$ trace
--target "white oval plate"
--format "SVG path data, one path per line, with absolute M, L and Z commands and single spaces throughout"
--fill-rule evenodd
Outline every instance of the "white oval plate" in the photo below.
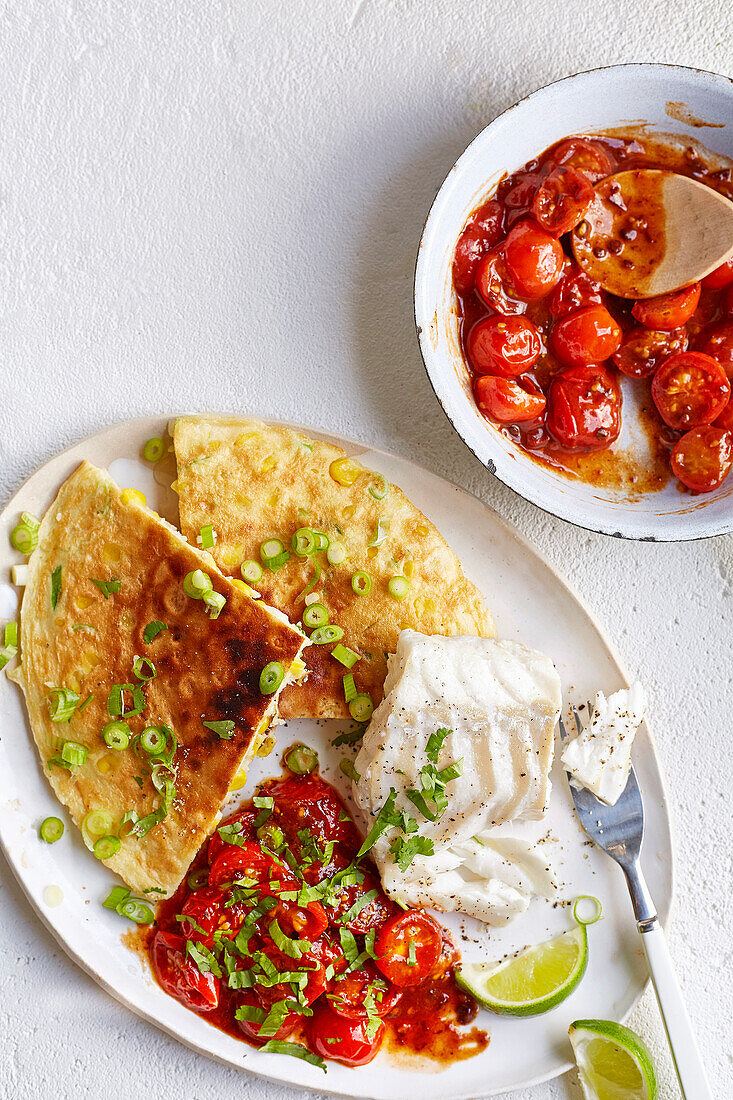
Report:
M 114 878 L 84 847 L 77 830 L 69 824 L 62 840 L 51 847 L 38 840 L 38 826 L 47 815 L 58 814 L 67 820 L 41 774 L 18 688 L 0 675 L 0 843 L 31 904 L 69 956 L 129 1008 L 195 1050 L 267 1078 L 338 1095 L 403 1100 L 410 1073 L 425 1100 L 493 1095 L 551 1078 L 570 1068 L 567 1024 L 580 1017 L 624 1018 L 638 1000 L 647 977 L 622 875 L 605 855 L 592 849 L 577 825 L 564 775 L 556 764 L 550 814 L 544 822 L 516 827 L 515 833 L 537 838 L 555 867 L 559 886 L 557 902 L 537 901 L 507 929 L 486 930 L 473 920 L 446 919 L 466 958 L 496 958 L 572 926 L 569 909 L 559 903 L 586 892 L 602 899 L 605 919 L 590 929 L 590 965 L 584 981 L 568 1000 L 544 1016 L 519 1021 L 480 1013 L 478 1023 L 492 1033 L 487 1051 L 441 1071 L 383 1053 L 369 1066 L 354 1071 L 332 1064 L 327 1073 L 289 1057 L 262 1054 L 220 1031 L 164 994 L 153 981 L 144 962 L 121 941 L 128 925 L 100 905 Z M 610 692 L 626 681 L 616 651 L 576 594 L 541 555 L 478 500 L 406 460 L 325 434 L 397 484 L 443 531 L 493 608 L 500 635 L 542 649 L 552 657 L 562 678 L 566 701 L 582 702 L 600 688 Z M 83 458 L 108 468 L 120 483 L 145 490 L 150 504 L 176 520 L 174 499 L 168 487 L 157 485 L 151 469 L 137 459 L 146 438 L 164 433 L 165 421 L 148 418 L 126 422 L 98 434 L 54 458 L 29 479 L 3 512 L 0 548 L 0 622 L 14 616 L 14 592 L 6 582 L 10 565 L 20 558 L 9 549 L 7 534 L 22 508 L 41 515 L 63 481 Z M 644 795 L 647 823 L 644 866 L 663 921 L 668 919 L 672 893 L 672 857 L 669 818 L 662 777 L 650 733 L 643 726 L 635 743 L 635 764 Z M 318 747 L 325 776 L 344 790 L 344 779 L 337 766 L 344 750 L 331 750 L 329 742 L 346 723 L 301 721 L 278 727 L 278 750 L 251 770 L 249 790 L 259 778 L 278 773 L 281 748 L 299 738 Z
M 508 109 L 482 130 L 450 170 L 427 217 L 417 257 L 415 281 L 415 317 L 422 355 L 433 389 L 453 427 L 489 471 L 522 496 L 554 515 L 583 527 L 616 536 L 653 541 L 689 540 L 733 530 L 733 475 L 712 493 L 694 496 L 679 493 L 672 476 L 662 491 L 635 496 L 628 492 L 602 488 L 564 476 L 535 461 L 482 417 L 473 399 L 467 368 L 461 350 L 457 301 L 452 282 L 452 258 L 456 242 L 470 213 L 492 192 L 501 179 L 563 137 L 623 126 L 677 134 L 683 140 L 702 142 L 723 159 L 733 158 L 733 81 L 725 77 L 678 66 L 628 63 L 569 76 L 538 90 Z M 636 415 L 639 390 L 631 380 L 623 379 L 623 425 L 618 447 L 643 463 L 648 447 Z

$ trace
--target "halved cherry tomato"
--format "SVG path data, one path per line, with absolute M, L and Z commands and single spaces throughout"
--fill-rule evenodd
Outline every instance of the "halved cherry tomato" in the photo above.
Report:
M 365 905 L 344 926 L 356 934 L 365 934 L 370 930 L 379 928 L 397 911 L 397 907 L 382 891 L 379 881 L 366 871 L 362 884 L 344 887 L 339 896 L 337 905 L 332 911 L 332 916 L 341 920 L 357 901 L 366 894 L 376 890 L 376 896 Z
M 552 159 L 555 164 L 562 166 L 570 166 L 583 174 L 591 183 L 595 183 L 612 173 L 615 169 L 615 165 L 611 157 L 604 147 L 598 143 L 583 137 L 571 137 L 559 142 L 552 152 Z
M 718 362 L 708 355 L 698 352 L 684 352 L 669 357 L 658 369 L 652 381 L 651 391 L 654 402 L 662 418 L 667 425 L 677 430 L 686 430 L 712 423 L 723 410 L 729 399 L 731 388 L 725 372 Z
M 733 433 L 733 397 L 728 402 L 723 410 L 714 422 L 714 427 Z
M 621 421 L 621 401 L 614 374 L 606 366 L 589 364 L 570 368 L 553 377 L 549 387 L 546 427 L 561 445 L 570 450 L 576 449 L 593 450 L 607 447 L 619 436 Z
M 204 1012 L 212 1011 L 218 1006 L 220 985 L 219 979 L 210 973 L 202 974 L 192 960 L 185 956 L 185 939 L 179 935 L 158 931 L 155 935 L 152 947 L 153 968 L 158 982 L 166 993 L 182 1002 L 186 1007 L 195 1011 Z
M 324 1059 L 336 1061 L 348 1066 L 362 1066 L 373 1060 L 381 1045 L 384 1033 L 384 1025 L 379 1023 L 372 1037 L 369 1033 L 369 1022 L 366 1018 L 352 1019 L 337 1013 L 326 1003 L 321 1003 L 316 1009 L 309 1022 L 308 1030 L 312 1049 Z
M 653 375 L 663 361 L 671 355 L 686 350 L 688 345 L 688 336 L 684 328 L 668 332 L 649 329 L 644 326 L 636 326 L 625 334 L 620 348 L 612 356 L 613 362 L 622 373 L 632 378 L 645 378 Z
M 733 323 L 725 323 L 712 330 L 700 348 L 702 352 L 714 358 L 724 369 L 729 379 L 733 379 Z
M 488 252 L 477 264 L 475 278 L 476 291 L 482 300 L 499 314 L 506 315 L 522 313 L 526 308 L 526 302 L 521 300 L 510 276 L 506 262 L 505 245 L 503 244 Z
M 386 979 L 377 969 L 371 961 L 367 961 L 363 968 L 351 971 L 346 975 L 333 983 L 333 987 L 329 997 L 330 1006 L 339 1014 L 352 1018 L 363 1018 L 366 1014 L 365 999 L 370 990 L 376 1014 L 381 1017 L 385 1016 L 395 1007 L 402 997 L 402 991 Z
M 490 200 L 472 215 L 461 234 L 455 249 L 453 264 L 453 275 L 456 288 L 459 294 L 466 294 L 473 288 L 477 263 L 482 256 L 501 241 L 503 234 L 504 205 L 496 200 Z
M 282 889 L 298 889 L 298 880 L 289 869 L 282 867 L 273 860 L 257 844 L 246 842 L 239 846 L 227 845 L 214 861 L 209 872 L 209 886 L 220 886 L 242 879 L 250 879 L 257 883 L 259 889 L 266 893 L 274 893 L 268 884 L 272 881 L 279 882 Z
M 277 817 L 279 804 L 287 807 L 288 819 L 293 822 L 297 830 L 307 829 L 319 843 L 332 840 L 347 844 L 358 843 L 358 834 L 354 825 L 334 791 L 316 774 L 304 778 L 292 777 L 268 786 L 268 793 L 275 799 L 275 812 Z
M 302 939 L 313 940 L 321 936 L 328 927 L 329 921 L 323 906 L 317 901 L 309 902 L 306 907 L 298 906 L 295 902 L 285 901 L 280 901 L 276 911 L 277 918 L 283 929 L 289 935 L 295 933 Z
M 550 293 L 562 277 L 564 266 L 564 253 L 559 241 L 544 230 L 533 219 L 524 219 L 512 227 L 504 244 L 506 264 L 512 282 L 519 296 L 526 299 L 538 299 Z
M 632 316 L 640 323 L 651 329 L 669 331 L 681 327 L 687 323 L 695 312 L 700 298 L 701 287 L 698 282 L 686 288 L 651 298 L 637 300 L 632 308 Z
M 400 988 L 405 988 L 421 984 L 431 973 L 441 957 L 442 947 L 442 932 L 440 926 L 427 912 L 420 910 L 408 910 L 396 916 L 382 928 L 376 939 L 375 948 L 378 957 L 376 961 L 377 966 L 387 979 Z
M 551 338 L 552 348 L 560 361 L 571 366 L 579 366 L 591 363 L 601 363 L 615 353 L 621 344 L 622 330 L 605 306 L 591 305 L 565 316 L 556 323 L 552 331 Z
M 533 385 L 528 381 L 523 384 L 516 380 L 487 375 L 477 379 L 474 388 L 476 403 L 482 413 L 501 423 L 523 422 L 533 420 L 540 416 L 545 409 L 546 399 L 538 387 L 529 388 Z
M 677 443 L 671 453 L 671 463 L 674 474 L 684 485 L 696 492 L 710 492 L 717 488 L 728 474 L 733 464 L 733 435 L 719 426 L 704 426 L 688 431 Z
M 216 887 L 208 886 L 192 892 L 186 898 L 182 906 L 180 915 L 189 919 L 180 921 L 182 935 L 191 940 L 209 942 L 214 932 L 220 929 L 231 930 L 238 930 L 246 913 L 241 906 L 224 907 L 225 894 Z
M 542 177 L 539 172 L 526 172 L 509 177 L 503 181 L 497 190 L 497 195 L 504 204 L 511 217 L 511 211 L 517 213 L 530 208 Z
M 244 810 L 227 820 L 227 823 L 232 825 L 238 822 L 242 825 L 242 831 L 237 835 L 243 839 L 251 839 L 254 835 L 253 823 L 256 815 L 254 811 Z M 219 853 L 225 848 L 226 842 L 222 840 L 217 829 L 209 838 L 207 852 L 208 863 L 211 864 Z
M 553 318 L 560 318 L 577 311 L 587 306 L 604 304 L 600 285 L 591 279 L 574 264 L 567 264 L 563 277 L 556 288 L 550 300 L 550 312 Z
M 702 285 L 708 289 L 720 289 L 727 286 L 733 282 L 733 259 L 727 261 L 702 280 Z
M 534 216 L 541 227 L 554 236 L 558 237 L 574 229 L 585 216 L 593 200 L 595 192 L 587 177 L 570 166 L 559 166 L 545 179 L 535 195 L 532 208 Z
M 479 321 L 471 328 L 466 340 L 466 349 L 472 366 L 478 374 L 495 374 L 507 377 L 517 376 L 527 371 L 538 360 L 541 350 L 541 342 L 536 325 L 521 316 L 490 316 Z

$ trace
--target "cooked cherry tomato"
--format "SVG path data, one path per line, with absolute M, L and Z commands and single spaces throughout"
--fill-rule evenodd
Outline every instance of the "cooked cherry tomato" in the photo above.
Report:
M 453 275 L 456 288 L 460 294 L 466 294 L 473 288 L 477 263 L 482 256 L 501 241 L 503 233 L 504 206 L 496 200 L 490 200 L 473 214 L 462 233 L 455 250 L 453 265 Z
M 353 823 L 333 790 L 318 775 L 310 775 L 304 778 L 293 777 L 269 786 L 268 791 L 275 800 L 276 807 L 281 803 L 287 805 L 289 815 L 295 818 L 298 830 L 307 829 L 319 842 L 332 840 L 349 844 L 358 842 L 358 834 Z
M 466 349 L 472 366 L 478 374 L 495 374 L 507 377 L 517 376 L 527 371 L 538 360 L 541 350 L 541 342 L 537 328 L 533 323 L 520 316 L 491 316 L 478 321 L 471 329 L 466 340 Z
M 252 879 L 263 892 L 273 893 L 268 884 L 272 881 L 279 882 L 283 889 L 298 888 L 298 880 L 288 869 L 280 866 L 257 845 L 250 842 L 246 842 L 239 846 L 227 845 L 214 861 L 209 872 L 209 886 L 220 886 L 242 879 Z
M 733 319 L 733 285 L 730 285 L 724 292 L 721 304 L 722 315 L 726 318 Z
M 225 894 L 216 887 L 208 886 L 192 892 L 185 900 L 181 908 L 181 915 L 189 919 L 181 921 L 181 932 L 188 940 L 208 942 L 217 929 L 239 929 L 245 914 L 240 907 L 224 907 Z
M 237 835 L 243 839 L 252 839 L 254 835 L 253 823 L 256 815 L 253 811 L 244 810 L 227 820 L 230 825 L 238 823 L 242 824 L 242 831 Z M 217 828 L 211 836 L 208 842 L 207 854 L 208 862 L 210 865 L 219 853 L 226 847 L 225 841 L 221 839 Z
M 558 143 L 552 152 L 552 159 L 555 164 L 562 166 L 570 166 L 583 174 L 591 183 L 595 183 L 614 171 L 615 165 L 609 154 L 602 145 L 589 139 L 578 137 L 571 137 Z
M 554 291 L 550 300 L 550 312 L 553 318 L 560 318 L 577 311 L 587 306 L 604 304 L 600 285 L 591 279 L 574 264 L 567 264 L 563 277 Z
M 166 993 L 182 1002 L 186 1007 L 201 1012 L 209 1012 L 218 1006 L 220 985 L 219 979 L 210 973 L 202 974 L 197 967 L 185 954 L 185 940 L 182 936 L 158 931 L 155 935 L 152 948 L 153 966 L 157 980 Z
M 526 303 L 521 300 L 510 276 L 506 262 L 505 245 L 503 244 L 489 251 L 477 264 L 475 279 L 476 290 L 482 300 L 491 308 L 503 315 L 519 314 L 525 311 Z
M 671 463 L 674 474 L 687 487 L 696 492 L 710 492 L 717 488 L 727 476 L 733 463 L 733 434 L 718 426 L 704 426 L 688 431 L 677 443 L 671 453 Z
M 506 264 L 512 282 L 519 296 L 526 299 L 538 299 L 550 293 L 562 277 L 564 266 L 564 253 L 559 241 L 544 230 L 534 220 L 524 219 L 512 227 L 504 244 Z
M 377 966 L 387 979 L 400 988 L 405 988 L 418 985 L 428 977 L 440 959 L 442 948 L 442 933 L 439 925 L 428 913 L 420 910 L 408 910 L 396 916 L 383 927 L 376 939 Z
M 570 314 L 559 320 L 552 329 L 551 340 L 553 351 L 561 361 L 571 366 L 579 366 L 591 363 L 601 363 L 615 353 L 621 344 L 622 332 L 620 327 L 606 308 L 599 305 L 591 305 Z
M 574 229 L 585 216 L 593 200 L 595 192 L 587 177 L 570 166 L 559 166 L 545 179 L 535 195 L 532 208 L 534 216 L 541 227 L 554 236 L 558 237 Z
M 508 177 L 497 190 L 497 196 L 500 197 L 511 217 L 513 211 L 515 217 L 523 211 L 528 211 L 531 206 L 542 177 L 538 172 L 527 172 Z
M 714 422 L 714 426 L 723 430 L 733 433 L 733 398 L 730 398 L 725 407 Z
M 369 1032 L 369 1021 L 365 1018 L 352 1019 L 337 1013 L 327 1004 L 319 1004 L 310 1020 L 308 1029 L 311 1046 L 315 1052 L 325 1059 L 336 1061 L 348 1066 L 362 1066 L 373 1060 L 380 1048 L 384 1032 L 384 1025 L 379 1022 L 372 1037 Z
M 482 413 L 501 423 L 524 422 L 536 419 L 545 409 L 546 399 L 538 387 L 530 389 L 531 383 L 527 382 L 523 384 L 516 380 L 487 375 L 476 379 L 474 390 L 477 405 Z
M 711 331 L 701 346 L 700 350 L 714 358 L 724 369 L 729 379 L 733 378 L 733 323 L 725 323 Z
M 365 934 L 370 930 L 380 928 L 397 910 L 396 905 L 382 891 L 379 881 L 366 871 L 362 884 L 344 887 L 339 896 L 338 903 L 333 912 L 335 919 L 342 919 L 355 903 L 366 894 L 376 890 L 376 896 L 360 909 L 344 926 L 356 934 Z
M 632 316 L 642 324 L 651 329 L 668 331 L 679 328 L 687 323 L 695 312 L 700 298 L 701 288 L 698 282 L 689 287 L 652 298 L 637 300 L 632 309 Z
M 708 289 L 720 289 L 727 286 L 733 282 L 733 258 L 723 264 L 702 280 L 702 285 Z
M 686 430 L 712 423 L 723 410 L 730 396 L 731 388 L 725 372 L 718 362 L 708 355 L 698 352 L 685 352 L 670 356 L 656 372 L 652 381 L 651 394 L 660 415 L 667 425 L 677 430 Z
M 558 442 L 569 450 L 579 449 L 590 450 L 606 448 L 619 436 L 621 421 L 620 415 L 621 405 L 620 396 L 613 373 L 606 366 L 589 364 L 570 368 L 553 377 L 549 388 L 546 427 Z
M 686 350 L 688 345 L 688 336 L 684 328 L 668 332 L 652 330 L 640 325 L 627 332 L 619 349 L 612 356 L 613 362 L 620 371 L 630 377 L 637 378 L 645 378 L 653 375 L 663 361 L 671 355 Z
M 300 1014 L 292 1012 L 285 1017 L 281 1026 L 274 1035 L 261 1036 L 259 1032 L 265 1017 L 273 1003 L 293 996 L 293 990 L 275 986 L 273 990 L 245 990 L 237 999 L 237 1010 L 246 1007 L 254 1009 L 258 1017 L 251 1020 L 245 1019 L 236 1019 L 237 1025 L 247 1040 L 257 1046 L 263 1045 L 270 1039 L 283 1040 L 293 1031 L 295 1027 L 304 1017 Z
M 363 967 L 350 972 L 342 978 L 334 982 L 329 1000 L 332 1008 L 340 1014 L 352 1018 L 361 1018 L 366 1015 L 365 1000 L 370 991 L 375 1013 L 381 1017 L 385 1016 L 395 1007 L 402 997 L 402 991 L 386 979 L 377 969 L 370 960 Z

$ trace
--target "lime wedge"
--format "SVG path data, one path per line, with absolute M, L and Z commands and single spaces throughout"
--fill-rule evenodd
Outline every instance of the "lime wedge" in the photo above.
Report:
M 578 926 L 548 941 L 528 948 L 507 960 L 499 963 L 463 963 L 456 975 L 457 982 L 485 1007 L 497 1013 L 518 1016 L 530 1016 L 546 1012 L 564 1000 L 577 986 L 586 970 L 588 955 L 587 933 L 584 924 Z
M 579 1020 L 570 1025 L 569 1035 L 575 1055 L 584 1096 L 588 1100 L 653 1100 L 657 1095 L 657 1079 L 649 1051 L 639 1037 L 627 1027 L 611 1021 L 591 1020 Z

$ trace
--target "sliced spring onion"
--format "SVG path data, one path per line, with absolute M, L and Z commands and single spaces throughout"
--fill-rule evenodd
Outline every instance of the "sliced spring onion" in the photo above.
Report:
M 143 457 L 147 462 L 155 463 L 159 461 L 163 456 L 165 452 L 165 444 L 162 438 L 158 437 L 152 437 L 144 444 L 143 451 Z
M 390 578 L 388 582 L 388 592 L 393 598 L 401 600 L 407 597 L 410 590 L 410 583 L 407 578 L 401 575 L 397 575 Z
M 144 690 L 141 683 L 113 684 L 108 698 L 107 709 L 111 717 L 115 718 L 124 716 L 131 717 L 140 714 L 146 705 Z M 125 707 L 125 692 L 131 692 L 132 707 Z
M 154 640 L 161 632 L 168 630 L 167 625 L 159 621 L 151 621 L 145 628 L 143 634 L 143 639 L 146 644 L 148 644 Z
M 84 842 L 89 850 L 93 850 L 95 841 L 101 837 L 110 835 L 113 825 L 113 817 L 107 810 L 92 810 L 85 815 L 80 826 Z
M 22 587 L 28 585 L 29 575 L 29 569 L 27 564 L 24 563 L 19 565 L 14 565 L 11 570 L 11 575 L 12 583 L 17 586 Z
M 338 643 L 331 652 L 332 656 L 348 669 L 351 669 L 360 658 L 359 654 L 348 647 Z
M 84 709 L 93 698 L 93 694 L 90 694 L 85 698 L 83 702 L 81 702 L 77 709 L 79 713 Z
M 10 540 L 11 544 L 16 551 L 25 555 L 31 554 L 38 544 L 38 535 L 37 531 L 32 531 L 25 525 L 21 523 L 16 526 L 12 531 L 10 535 Z
M 214 732 L 222 739 L 228 740 L 232 738 L 235 728 L 235 722 L 232 720 L 224 720 L 220 721 L 203 721 L 203 725 Z
M 267 695 L 275 693 L 282 683 L 284 676 L 284 669 L 280 662 L 274 661 L 269 663 L 262 669 L 259 680 L 259 686 L 261 693 Z
M 601 919 L 603 910 L 600 900 L 594 896 L 584 895 L 580 895 L 575 900 L 573 906 L 573 918 L 579 925 L 588 926 L 593 925 Z
M 369 694 L 365 693 L 358 693 L 348 703 L 350 715 L 357 722 L 367 722 L 371 717 L 373 710 L 373 702 Z
M 54 843 L 62 837 L 65 827 L 63 821 L 57 817 L 48 817 L 42 823 L 40 827 L 40 836 L 42 840 L 49 844 Z
M 379 519 L 372 535 L 368 542 L 368 547 L 377 548 L 382 545 L 387 537 L 390 524 L 389 516 Z
M 273 571 L 277 571 L 290 557 L 289 551 L 286 551 L 283 543 L 279 538 L 273 537 L 263 541 L 260 547 L 260 555 L 263 565 Z
M 310 637 L 310 641 L 317 645 L 328 644 L 339 641 L 344 636 L 344 631 L 342 627 L 334 624 L 321 626 L 312 631 Z
M 130 742 L 131 732 L 129 725 L 125 722 L 120 720 L 115 720 L 108 723 L 102 728 L 101 735 L 107 746 L 117 751 L 121 751 L 127 748 Z
M 319 594 L 315 592 L 311 592 L 305 596 L 304 601 L 305 605 L 308 606 L 321 602 L 321 598 Z
M 347 758 L 342 758 L 339 765 L 341 772 L 354 782 L 359 782 L 360 776 L 356 770 L 353 761 Z
M 356 696 L 357 694 L 353 673 L 349 673 L 343 677 L 343 684 L 345 701 L 348 705 Z
M 249 558 L 242 563 L 240 570 L 243 580 L 249 584 L 254 584 L 260 581 L 263 575 L 263 570 L 260 563 Z
M 363 570 L 358 570 L 352 576 L 351 583 L 353 591 L 360 596 L 365 596 L 369 594 L 372 588 L 372 578 L 370 574 Z
M 330 541 L 328 537 L 324 532 L 314 531 L 314 533 L 316 540 L 316 550 L 318 551 L 327 550 L 330 545 Z
M 227 602 L 226 597 L 212 589 L 204 593 L 203 598 L 206 608 L 212 620 L 217 619 Z
M 53 722 L 69 722 L 80 701 L 79 695 L 71 689 L 63 688 L 53 688 L 48 692 L 47 697 L 49 703 L 50 717 Z
M 92 582 L 102 593 L 107 600 L 111 594 L 115 594 L 119 592 L 121 587 L 121 582 L 118 578 L 114 578 L 108 581 L 104 581 L 92 578 L 90 578 Z
M 278 851 L 284 844 L 284 835 L 281 829 L 277 826 L 270 823 L 261 825 L 257 830 L 257 836 L 260 842 L 272 851 Z
M 4 669 L 9 662 L 17 655 L 17 647 L 12 645 L 7 645 L 0 649 L 0 671 Z
M 51 576 L 51 607 L 55 610 L 62 592 L 62 566 L 58 565 L 53 569 Z
M 390 489 L 390 483 L 380 474 L 376 474 L 373 480 L 368 486 L 368 490 L 370 494 L 375 500 L 380 501 L 384 499 L 388 494 Z
M 128 888 L 117 885 L 113 887 L 109 894 L 102 903 L 103 907 L 117 911 L 120 904 L 130 897 L 131 892 Z
M 66 741 L 63 746 L 61 752 L 62 760 L 73 767 L 81 766 L 86 762 L 88 749 L 86 747 L 76 742 L 70 741 Z
M 210 577 L 202 570 L 198 569 L 188 573 L 184 578 L 183 583 L 184 592 L 192 599 L 200 599 L 204 598 L 205 594 L 213 590 L 213 585 Z
M 285 766 L 292 772 L 298 775 L 309 774 L 315 770 L 318 766 L 319 761 L 316 751 L 304 744 L 298 743 L 288 750 L 284 757 Z
M 216 533 L 214 530 L 213 525 L 209 524 L 201 527 L 198 541 L 202 549 L 206 550 L 210 549 L 215 545 L 216 539 Z
M 342 543 L 331 543 L 328 548 L 326 554 L 327 559 L 330 564 L 335 565 L 342 564 L 346 558 L 346 550 Z
M 325 606 L 321 602 L 316 602 L 308 605 L 305 609 L 302 617 L 303 625 L 310 629 L 323 626 L 329 623 L 329 615 Z
M 133 662 L 133 673 L 138 679 L 144 682 L 149 682 L 157 675 L 154 663 L 149 658 L 137 656 Z
M 117 906 L 117 911 L 120 915 L 129 919 L 140 925 L 153 923 L 154 915 L 153 911 L 149 905 L 139 899 L 128 897 Z
M 145 728 L 140 736 L 140 745 L 143 750 L 150 755 L 155 756 L 159 755 L 165 752 L 168 744 L 168 739 L 164 730 L 160 727 L 153 726 L 149 726 Z
M 298 529 L 293 535 L 291 539 L 291 547 L 294 553 L 300 557 L 309 557 L 316 551 L 318 544 L 318 539 L 316 533 L 310 528 L 304 527 Z
M 20 523 L 32 532 L 38 532 L 40 528 L 40 520 L 34 515 L 26 511 L 22 511 L 20 518 Z
M 305 598 L 316 586 L 320 580 L 322 573 L 321 565 L 317 561 L 313 561 L 314 572 L 313 576 L 306 586 L 298 595 L 295 602 Z
M 187 885 L 190 890 L 194 891 L 208 885 L 209 879 L 209 867 L 204 868 L 200 868 L 190 873 L 187 878 Z
M 96 857 L 101 860 L 105 860 L 109 859 L 117 853 L 121 847 L 121 842 L 118 837 L 111 835 L 107 835 L 98 839 L 93 846 L 93 852 Z

